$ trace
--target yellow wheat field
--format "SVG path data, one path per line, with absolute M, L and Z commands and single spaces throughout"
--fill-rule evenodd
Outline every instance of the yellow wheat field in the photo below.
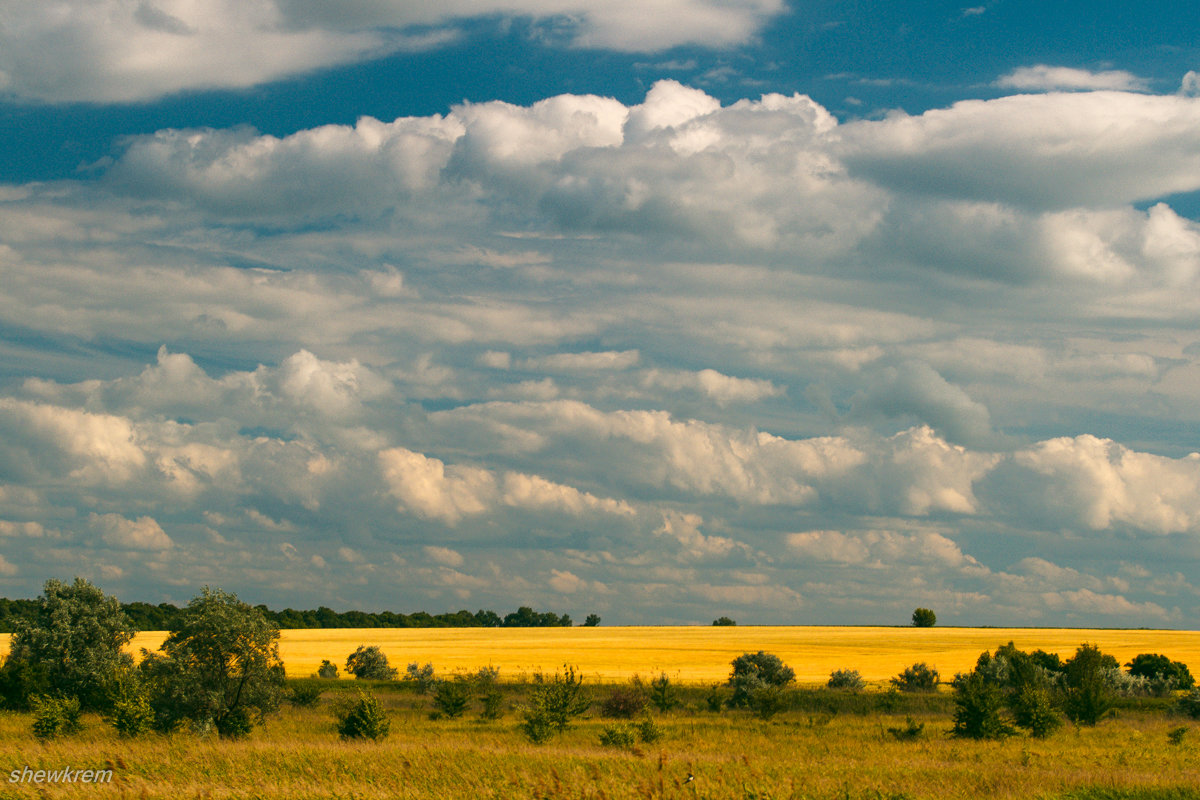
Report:
M 620 681 L 637 674 L 647 678 L 662 672 L 684 683 L 716 682 L 728 677 L 731 660 L 742 652 L 764 650 L 778 655 L 796 671 L 798 683 L 822 684 L 835 668 L 857 669 L 868 682 L 881 683 L 919 660 L 936 667 L 945 680 L 972 667 L 980 652 L 1012 641 L 1023 650 L 1041 649 L 1069 656 L 1080 643 L 1091 642 L 1123 663 L 1142 652 L 1162 653 L 1187 664 L 1200 675 L 1200 631 L 1081 629 L 748 626 L 740 627 L 648 627 L 352 629 L 283 630 L 279 649 L 290 678 L 312 675 L 324 658 L 343 668 L 346 657 L 360 645 L 378 645 L 401 672 L 408 662 L 431 663 L 439 674 L 475 670 L 486 665 L 500 668 L 500 680 L 514 680 L 572 665 L 591 680 Z M 140 633 L 131 644 L 132 651 L 157 648 L 166 636 L 162 632 Z M 8 635 L 0 636 L 0 652 L 7 651 Z

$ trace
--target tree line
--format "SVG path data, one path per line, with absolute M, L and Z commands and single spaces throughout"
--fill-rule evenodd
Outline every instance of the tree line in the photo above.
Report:
M 355 610 L 340 612 L 321 606 L 314 610 L 298 610 L 290 608 L 275 611 L 262 604 L 255 608 L 269 621 L 281 629 L 491 627 L 567 627 L 574 624 L 570 616 L 549 611 L 541 613 L 526 605 L 501 617 L 497 612 L 489 610 L 448 612 L 435 615 L 422 611 L 409 614 L 386 611 L 374 613 Z M 135 630 L 173 630 L 181 624 L 185 610 L 170 603 L 153 604 L 142 602 L 119 603 L 121 610 Z M 34 619 L 38 612 L 39 600 L 0 598 L 0 633 L 15 633 L 21 625 Z M 599 617 L 590 614 L 585 625 L 599 624 Z

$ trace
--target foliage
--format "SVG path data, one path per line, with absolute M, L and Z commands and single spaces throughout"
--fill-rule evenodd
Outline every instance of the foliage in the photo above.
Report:
M 920 738 L 923 733 L 925 727 L 924 723 L 916 723 L 911 716 L 906 716 L 906 723 L 904 727 L 890 727 L 886 730 L 894 738 L 901 741 L 914 740 Z
M 327 659 L 324 659 L 316 672 L 317 677 L 324 679 L 337 679 L 339 676 L 338 667 Z
M 865 683 L 861 675 L 857 670 L 851 669 L 839 669 L 832 672 L 826 686 L 831 689 L 836 689 L 859 690 L 865 687 Z
M 660 712 L 665 713 L 680 704 L 676 690 L 666 673 L 661 673 L 658 677 L 653 679 L 650 684 L 649 700 Z
M 434 686 L 437 681 L 432 663 L 426 663 L 423 667 L 416 662 L 411 662 L 406 667 L 406 672 L 403 680 L 408 683 L 412 683 L 419 694 L 427 694 Z
M 755 653 L 745 653 L 731 661 L 732 669 L 728 683 L 733 689 L 733 693 L 728 702 L 731 707 L 740 708 L 751 706 L 751 696 L 757 690 L 764 687 L 781 687 L 793 681 L 795 676 L 794 671 L 782 662 L 778 656 L 762 651 Z
M 1101 652 L 1095 645 L 1085 644 L 1079 647 L 1074 655 L 1064 663 L 1064 681 L 1066 688 L 1063 706 L 1065 712 L 1072 721 L 1084 725 L 1094 725 L 1108 714 L 1112 706 L 1112 693 L 1106 678 L 1108 672 L 1118 667 L 1117 659 Z
M 953 735 L 960 738 L 983 739 L 995 739 L 1012 735 L 1015 731 L 1003 717 L 1002 712 L 1005 707 L 1004 698 L 999 687 L 977 669 L 968 675 L 960 676 L 955 682 L 955 703 Z
M 708 710 L 715 713 L 720 711 L 726 703 L 726 699 L 724 693 L 722 692 L 719 684 L 713 684 L 705 696 L 705 704 Z
M 482 719 L 491 720 L 499 719 L 503 714 L 503 694 L 497 689 L 493 687 L 485 691 L 480 697 L 482 708 L 480 715 Z
M 615 687 L 601 703 L 601 712 L 605 717 L 631 719 L 641 714 L 649 701 L 646 694 L 638 684 Z
M 433 699 L 433 703 L 438 713 L 450 718 L 457 718 L 465 712 L 472 698 L 472 688 L 470 680 L 457 675 L 453 680 L 438 682 Z
M 923 662 L 918 662 L 907 668 L 889 682 L 897 689 L 904 692 L 935 691 L 940 678 L 938 671 Z
M 524 722 L 522 727 L 529 738 L 536 743 L 544 742 L 552 733 L 565 731 L 574 718 L 580 716 L 589 708 L 591 701 L 582 688 L 582 675 L 578 675 L 573 667 L 564 665 L 564 671 L 556 674 L 552 680 L 547 681 L 543 678 L 531 692 L 523 714 Z
M 304 707 L 311 707 L 317 705 L 320 699 L 322 691 L 321 687 L 313 684 L 297 684 L 292 686 L 288 698 L 289 702 L 295 706 Z
M 1178 661 L 1171 661 L 1167 656 L 1160 654 L 1143 653 L 1136 656 L 1125 665 L 1130 675 L 1147 678 L 1152 681 L 1161 680 L 1167 682 L 1170 690 L 1191 690 L 1195 685 L 1195 681 L 1186 664 Z
M 357 679 L 364 680 L 393 680 L 397 674 L 397 670 L 389 665 L 388 659 L 379 646 L 375 645 L 360 645 L 355 651 L 348 656 L 344 668 Z
M 360 690 L 356 701 L 338 714 L 337 730 L 342 739 L 363 738 L 378 740 L 387 737 L 390 731 L 390 722 L 378 701 L 373 695 Z
M 1175 703 L 1172 709 L 1175 713 L 1187 716 L 1193 719 L 1200 719 L 1200 688 L 1195 688 L 1189 694 L 1182 697 Z
M 583 626 L 588 627 L 595 627 L 600 625 L 601 620 L 600 616 L 594 613 L 589 613 L 585 619 Z
M 663 731 L 651 717 L 647 716 L 635 725 L 637 731 L 639 740 L 648 744 L 652 744 L 662 739 L 664 735 Z
M 735 626 L 738 624 L 734 620 L 727 616 L 722 616 L 715 619 L 712 623 L 713 626 Z
M 109 695 L 110 686 L 120 672 L 132 666 L 132 658 L 120 649 L 129 642 L 135 632 L 115 598 L 107 596 L 97 587 L 80 577 L 69 585 L 54 579 L 46 580 L 33 617 L 18 621 L 0 682 L 6 704 L 15 708 L 25 707 L 36 693 L 78 698 L 82 709 L 103 709 Z
M 937 620 L 935 612 L 930 609 L 921 607 L 914 610 L 912 614 L 912 626 L 917 627 L 925 628 L 935 626 Z
M 503 627 L 568 627 L 573 624 L 568 614 L 564 614 L 560 616 L 552 612 L 537 612 L 529 606 L 520 606 L 517 611 L 506 615 L 501 623 Z
M 785 710 L 788 705 L 788 699 L 782 687 L 770 684 L 764 684 L 756 687 L 750 692 L 747 705 L 760 718 L 766 720 Z
M 605 725 L 600 734 L 600 742 L 602 746 L 626 749 L 632 748 L 635 742 L 635 732 L 632 726 L 625 724 Z
M 113 689 L 105 718 L 116 730 L 121 737 L 130 738 L 139 736 L 149 731 L 154 724 L 154 712 L 144 687 L 136 680 L 136 674 L 130 674 L 126 679 L 119 681 Z
M 237 595 L 206 587 L 188 605 L 177 629 L 171 631 L 157 654 L 144 651 L 141 670 L 155 714 L 155 727 L 170 731 L 186 720 L 202 728 L 212 725 L 222 737 L 235 738 L 246 734 L 264 715 L 278 709 L 284 685 L 283 667 L 278 654 L 279 630 L 256 609 L 238 600 Z
M 80 718 L 81 706 L 78 697 L 38 695 L 31 702 L 34 718 L 32 724 L 32 731 L 35 737 L 44 742 L 62 735 L 68 735 L 78 732 L 81 726 Z
M 1027 730 L 1036 738 L 1045 738 L 1062 726 L 1062 720 L 1055 707 L 1050 689 L 1043 685 L 1034 685 L 1030 684 L 1015 693 L 1010 702 L 1014 720 L 1017 725 Z
M 1184 738 L 1190 729 L 1186 726 L 1179 726 L 1168 731 L 1168 742 L 1173 745 L 1178 745 L 1182 744 Z

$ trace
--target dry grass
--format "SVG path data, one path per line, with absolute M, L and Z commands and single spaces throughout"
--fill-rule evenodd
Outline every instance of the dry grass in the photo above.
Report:
M 933 798 L 938 800 L 1056 798 L 1073 789 L 1099 785 L 1121 789 L 1194 785 L 1200 731 L 1192 731 L 1182 745 L 1169 745 L 1167 731 L 1179 722 L 1160 715 L 1129 712 L 1094 729 L 1069 729 L 1043 742 L 1018 737 L 1000 742 L 957 741 L 945 735 L 951 724 L 944 714 L 924 715 L 925 736 L 905 743 L 886 735 L 886 727 L 902 724 L 903 717 L 843 714 L 821 723 L 795 711 L 765 723 L 743 713 L 676 712 L 659 718 L 667 736 L 659 743 L 629 752 L 604 748 L 598 742 L 604 719 L 584 719 L 575 729 L 543 746 L 529 745 L 517 731 L 515 713 L 491 724 L 476 720 L 430 721 L 426 714 L 428 700 L 403 692 L 381 693 L 393 719 L 393 735 L 382 743 L 341 742 L 334 731 L 330 697 L 317 710 L 286 709 L 245 741 L 229 742 L 183 734 L 123 741 L 93 717 L 80 736 L 41 745 L 30 738 L 28 715 L 0 714 L 0 782 L 15 768 L 112 767 L 116 777 L 112 787 L 0 785 L 4 797 L 250 798 L 269 800 L 316 797 L 381 798 L 607 798 L 613 800 L 640 798 Z

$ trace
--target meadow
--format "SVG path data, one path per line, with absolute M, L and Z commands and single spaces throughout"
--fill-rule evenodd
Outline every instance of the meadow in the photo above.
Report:
M 42 744 L 31 736 L 29 713 L 0 712 L 0 797 L 259 798 L 560 798 L 791 798 L 852 800 L 918 798 L 1042 798 L 1046 800 L 1142 800 L 1200 797 L 1200 730 L 1193 721 L 1167 714 L 1168 700 L 1124 702 L 1114 716 L 1094 728 L 1069 726 L 1044 741 L 1020 735 L 995 742 L 951 739 L 951 693 L 899 695 L 878 690 L 889 678 L 917 660 L 936 666 L 946 679 L 973 666 L 980 652 L 1013 640 L 1022 650 L 1043 649 L 1068 656 L 1085 640 L 1124 661 L 1141 652 L 1162 652 L 1200 669 L 1200 633 L 1186 631 L 962 628 L 774 627 L 610 628 L 516 629 L 340 629 L 283 631 L 279 648 L 293 684 L 320 686 L 323 696 L 315 708 L 286 705 L 243 741 L 182 733 L 123 740 L 98 717 L 86 715 L 83 732 Z M 379 742 L 339 740 L 334 712 L 356 695 L 361 682 L 309 680 L 323 658 L 339 664 L 360 644 L 380 645 L 395 666 L 431 662 L 440 676 L 498 666 L 505 700 L 501 719 L 482 720 L 478 705 L 459 719 L 431 719 L 431 699 L 404 682 L 371 683 L 393 722 L 391 736 Z M 787 709 L 767 721 L 745 711 L 709 708 L 706 697 L 712 684 L 726 680 L 733 657 L 757 649 L 773 652 L 796 670 L 799 687 L 790 691 Z M 600 733 L 614 722 L 601 716 L 601 700 L 636 674 L 648 679 L 663 672 L 681 687 L 682 707 L 654 716 L 664 738 L 624 749 L 602 746 Z M 535 673 L 553 674 L 566 663 L 579 668 L 594 706 L 572 729 L 542 745 L 531 744 L 519 730 L 520 710 Z M 108 768 L 115 774 L 111 785 L 9 783 L 10 772 L 23 769 Z M 860 694 L 817 689 L 836 668 L 855 668 L 875 686 Z M 165 634 L 142 633 L 131 647 L 155 649 Z M 889 732 L 912 722 L 920 732 L 906 741 Z

